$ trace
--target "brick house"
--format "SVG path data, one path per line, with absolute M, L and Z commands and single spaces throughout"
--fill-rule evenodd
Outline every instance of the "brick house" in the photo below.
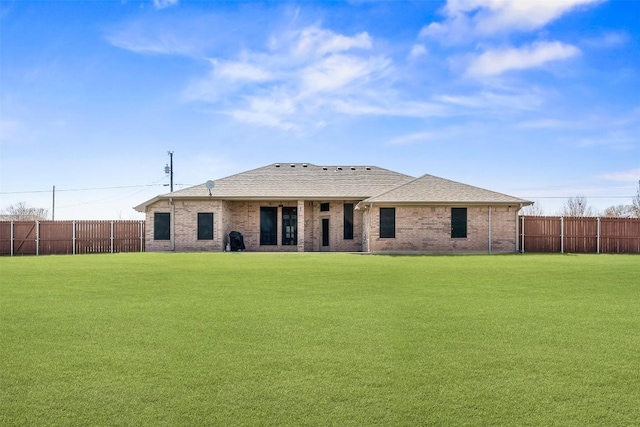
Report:
M 229 241 L 229 233 L 234 230 L 242 233 L 247 251 L 338 251 L 384 253 L 508 253 L 517 251 L 518 211 L 533 202 L 429 175 L 417 178 L 378 167 L 324 167 L 306 163 L 284 164 L 276 163 L 200 185 L 158 196 L 134 208 L 146 214 L 146 247 L 148 251 L 224 251 Z

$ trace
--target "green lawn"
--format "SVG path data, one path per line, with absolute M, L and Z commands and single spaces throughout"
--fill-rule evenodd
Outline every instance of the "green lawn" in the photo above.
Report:
M 628 426 L 640 424 L 640 256 L 592 255 L 434 256 L 377 256 L 346 254 L 272 254 L 236 253 L 177 254 L 138 253 L 129 254 L 0 258 L 0 426 L 74 425 L 268 425 L 497 426 Z

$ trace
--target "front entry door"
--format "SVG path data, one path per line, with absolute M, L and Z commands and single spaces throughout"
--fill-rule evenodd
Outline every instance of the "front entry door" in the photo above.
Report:
M 329 237 L 330 233 L 329 218 L 322 218 L 321 242 L 321 251 L 328 251 L 330 246 L 330 242 Z

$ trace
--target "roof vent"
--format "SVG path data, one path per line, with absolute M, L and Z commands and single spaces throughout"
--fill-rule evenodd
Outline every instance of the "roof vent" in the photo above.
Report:
M 356 168 L 354 167 L 349 168 L 352 170 L 356 170 Z
M 342 170 L 342 167 L 337 167 L 336 170 Z
M 326 167 L 321 168 L 326 171 L 327 170 L 329 169 Z
M 306 168 L 309 166 L 305 163 L 301 165 L 305 168 Z
M 276 162 L 275 167 L 279 168 L 280 166 L 281 165 L 277 163 Z
M 371 170 L 371 167 L 365 167 L 366 170 Z
M 295 164 L 290 164 L 290 168 L 291 166 L 292 168 L 296 166 Z

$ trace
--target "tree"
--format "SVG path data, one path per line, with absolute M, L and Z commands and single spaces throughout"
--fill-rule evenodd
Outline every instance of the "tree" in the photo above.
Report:
M 617 205 L 611 206 L 605 209 L 603 216 L 615 217 L 626 218 L 640 218 L 640 180 L 639 182 L 639 187 L 636 195 L 632 199 L 632 203 L 624 205 Z
M 544 210 L 538 202 L 537 201 L 533 204 L 522 208 L 521 213 L 524 216 L 544 216 L 545 214 Z
M 634 217 L 639 218 L 640 218 L 640 181 L 638 182 L 639 186 L 636 196 L 632 198 L 631 212 Z
M 596 216 L 596 213 L 592 207 L 588 206 L 587 199 L 583 196 L 576 196 L 568 199 L 563 206 L 560 213 L 562 216 L 577 217 L 583 217 Z
M 9 219 L 18 221 L 23 220 L 46 220 L 48 216 L 48 209 L 44 208 L 40 208 L 32 207 L 28 206 L 25 202 L 18 202 L 17 204 L 11 205 L 5 209 L 2 210 L 2 214 L 8 216 Z
M 625 218 L 629 218 L 634 216 L 633 205 L 625 205 L 621 204 L 619 205 L 614 205 L 607 208 L 603 211 L 602 216 L 609 217 Z

